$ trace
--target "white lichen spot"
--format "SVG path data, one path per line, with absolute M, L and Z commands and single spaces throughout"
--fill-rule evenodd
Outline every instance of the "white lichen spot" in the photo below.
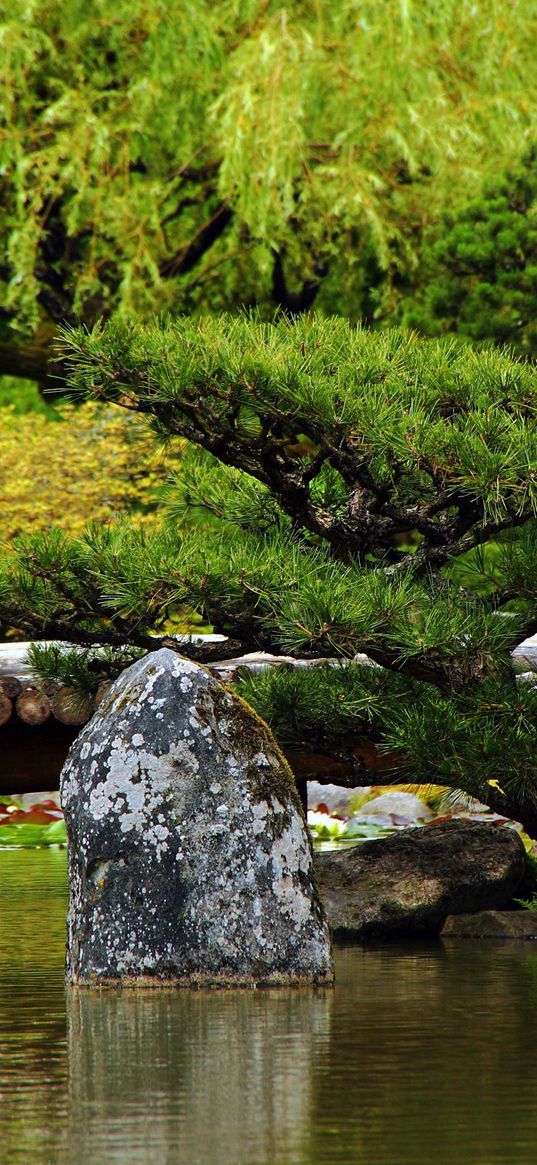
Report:
M 266 755 L 264 751 L 260 750 L 253 756 L 252 761 L 258 768 L 264 768 L 271 767 L 271 763 Z
M 171 744 L 169 753 L 160 759 L 165 759 L 172 763 L 175 768 L 178 765 L 183 766 L 189 774 L 196 775 L 199 771 L 199 763 L 194 752 L 185 741 L 178 740 Z
M 152 833 L 159 841 L 163 841 L 170 836 L 170 830 L 166 826 L 161 824 L 158 824 L 153 827 Z
M 135 733 L 132 738 L 132 743 L 135 747 L 139 747 L 144 744 L 144 736 L 140 733 Z
M 293 815 L 290 824 L 273 843 L 271 856 L 274 875 L 273 889 L 281 905 L 297 925 L 302 925 L 311 914 L 311 901 L 305 896 L 299 881 L 295 876 L 299 871 L 309 872 L 310 860 L 304 836 L 304 827 L 297 815 Z
M 267 818 L 269 811 L 269 806 L 267 802 L 263 800 L 254 804 L 252 808 L 252 814 L 253 818 L 252 829 L 254 836 L 258 836 L 264 832 L 265 832 L 267 825 Z
M 197 674 L 199 677 L 199 665 L 182 657 L 176 657 L 172 662 L 170 670 L 175 677 L 183 676 L 188 673 L 195 677 Z

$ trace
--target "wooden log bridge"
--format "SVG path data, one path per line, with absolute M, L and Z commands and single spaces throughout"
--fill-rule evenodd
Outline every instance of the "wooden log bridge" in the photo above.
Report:
M 95 695 L 84 697 L 68 687 L 41 681 L 33 674 L 27 660 L 28 643 L 0 643 L 0 795 L 15 795 L 19 793 L 52 791 L 58 788 L 60 773 L 70 747 L 84 723 L 89 720 L 110 687 L 110 682 L 101 683 Z M 350 787 L 370 783 L 372 777 L 377 784 L 388 784 L 393 761 L 378 752 L 370 741 L 353 740 L 342 743 L 341 755 L 287 751 L 287 757 L 303 795 L 308 778 L 325 783 L 334 782 Z M 304 666 L 306 661 L 261 652 L 215 662 L 208 669 L 225 682 L 233 682 L 240 670 L 258 671 L 270 666 Z M 197 641 L 225 641 L 223 636 L 192 636 Z M 308 661 L 307 666 L 315 666 L 326 661 Z
M 110 686 L 109 682 L 101 683 L 95 695 L 84 698 L 68 687 L 39 681 L 32 673 L 27 660 L 28 643 L 0 644 L 0 795 L 48 791 L 58 788 L 60 772 L 70 747 L 81 727 L 93 714 Z M 342 741 L 338 752 L 288 751 L 287 758 L 303 793 L 307 779 L 350 787 L 369 784 L 386 785 L 394 782 L 394 758 L 379 752 L 370 740 L 354 738 Z M 260 652 L 212 663 L 209 670 L 225 682 L 232 682 L 240 670 L 258 671 L 271 666 L 307 666 L 305 661 Z M 523 679 L 537 681 L 537 635 L 521 643 L 513 653 L 513 664 Z M 225 636 L 191 636 L 197 642 L 225 642 Z M 307 661 L 308 666 L 337 661 Z M 371 663 L 366 656 L 358 656 L 361 663 Z

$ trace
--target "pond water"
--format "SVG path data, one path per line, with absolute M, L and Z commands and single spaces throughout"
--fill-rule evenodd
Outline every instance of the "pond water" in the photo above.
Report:
M 336 950 L 337 987 L 333 991 L 215 992 L 65 992 L 63 981 L 63 952 L 66 899 L 64 851 L 0 851 L 0 1163 L 8 1165 L 344 1165 L 534 1165 L 537 1141 L 537 944 L 445 943 Z

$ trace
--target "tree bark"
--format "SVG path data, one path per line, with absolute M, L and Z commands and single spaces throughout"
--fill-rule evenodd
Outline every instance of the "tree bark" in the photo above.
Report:
M 63 365 L 56 360 L 52 343 L 44 345 L 29 342 L 18 346 L 0 343 L 0 375 L 8 375 L 16 378 L 32 380 L 37 382 L 42 392 L 54 394 L 65 392 L 67 388 L 66 377 L 66 371 Z

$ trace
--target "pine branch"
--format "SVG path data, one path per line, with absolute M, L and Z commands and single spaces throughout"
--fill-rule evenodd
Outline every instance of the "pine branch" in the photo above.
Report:
M 1 604 L 0 609 L 0 620 L 8 626 L 24 632 L 34 642 L 52 641 L 67 642 L 84 647 L 113 647 L 124 650 L 129 645 L 150 652 L 167 647 L 188 659 L 205 665 L 245 654 L 255 649 L 255 645 L 229 637 L 224 642 L 210 643 L 191 642 L 168 635 L 160 636 L 133 630 L 127 632 L 109 627 L 97 631 L 87 629 L 67 619 L 48 620 L 40 619 L 38 615 L 22 617 L 19 609 Z
M 268 487 L 296 526 L 326 540 L 337 559 L 390 555 L 398 535 L 417 532 L 422 544 L 413 558 L 414 570 L 435 569 L 510 526 L 524 524 L 537 510 L 537 488 L 520 467 L 534 456 L 535 436 L 525 417 L 528 394 L 536 395 L 531 371 L 497 357 L 497 372 L 491 367 L 490 409 L 476 414 L 473 381 L 480 373 L 472 353 L 458 351 L 459 395 L 468 397 L 465 407 L 446 409 L 441 382 L 433 391 L 429 384 L 434 348 L 404 336 L 391 353 L 384 337 L 355 332 L 346 324 L 314 320 L 266 327 L 254 321 L 228 319 L 140 330 L 144 338 L 139 367 L 130 354 L 140 343 L 117 329 L 90 337 L 69 333 L 63 345 L 82 362 L 76 375 L 83 384 L 85 360 L 90 385 L 97 375 L 99 395 L 156 417 L 162 431 L 180 434 L 204 447 L 224 463 L 248 473 Z M 347 489 L 347 506 L 335 514 L 315 502 L 310 488 L 327 463 L 339 474 Z M 301 433 L 319 450 L 306 459 L 290 454 Z M 371 371 L 354 398 L 351 394 L 359 362 Z M 401 413 L 378 384 L 390 376 Z M 514 398 L 507 401 L 501 379 L 514 375 Z M 428 451 L 429 430 L 438 431 L 435 457 Z M 379 474 L 378 461 L 388 450 L 389 466 Z M 255 426 L 243 424 L 245 409 L 256 417 Z M 492 466 L 506 481 L 489 482 Z M 501 402 L 496 401 L 495 383 L 502 387 Z M 437 344 L 439 362 L 446 358 L 442 346 Z M 288 383 L 279 399 L 279 379 Z M 452 356 L 449 374 L 452 378 L 456 365 Z M 389 356 L 398 363 L 390 373 Z M 401 558 L 401 570 L 410 562 Z

